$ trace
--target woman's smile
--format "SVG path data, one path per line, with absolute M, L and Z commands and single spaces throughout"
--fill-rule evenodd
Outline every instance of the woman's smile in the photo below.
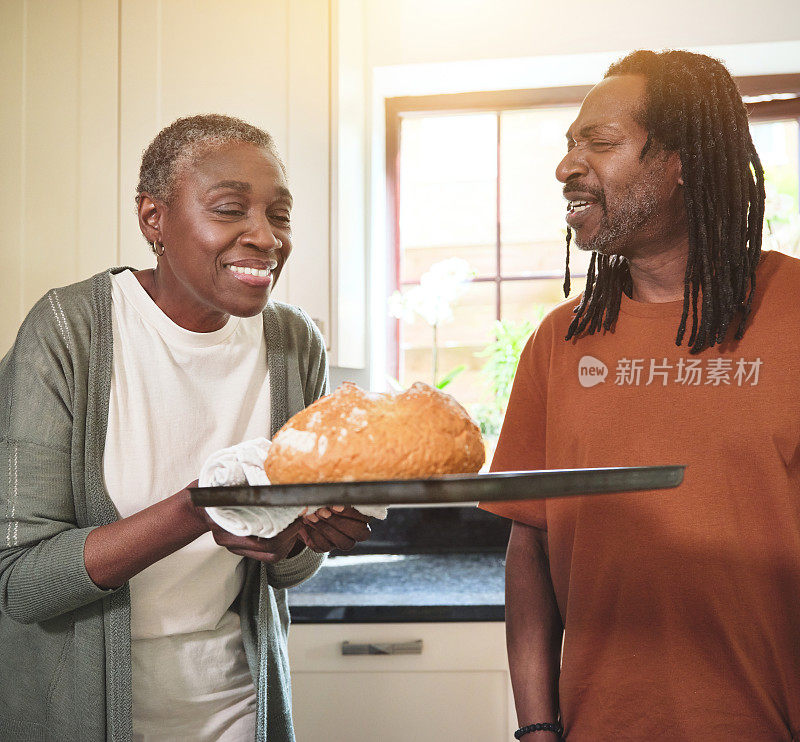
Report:
M 232 274 L 234 278 L 240 282 L 249 286 L 261 287 L 262 288 L 271 286 L 272 282 L 272 268 L 262 268 L 246 267 L 233 264 L 226 265 L 226 270 Z

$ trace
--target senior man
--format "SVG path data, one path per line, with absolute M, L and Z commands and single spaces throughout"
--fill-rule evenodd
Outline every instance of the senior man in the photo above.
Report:
M 623 740 L 787 740 L 800 738 L 800 363 L 800 260 L 760 249 L 764 204 L 763 170 L 750 137 L 745 107 L 727 70 L 715 59 L 683 51 L 636 51 L 614 65 L 588 95 L 567 134 L 568 152 L 556 170 L 567 200 L 568 239 L 593 254 L 583 295 L 550 313 L 523 351 L 492 468 L 502 470 L 669 464 L 688 464 L 683 486 L 674 490 L 485 505 L 486 509 L 514 520 L 507 555 L 507 644 L 520 731 L 523 742 Z

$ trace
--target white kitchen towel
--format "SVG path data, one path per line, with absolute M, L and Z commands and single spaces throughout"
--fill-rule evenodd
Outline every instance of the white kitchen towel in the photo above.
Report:
M 269 481 L 264 469 L 264 464 L 271 442 L 265 438 L 258 438 L 223 449 L 211 455 L 204 464 L 199 475 L 199 486 L 268 485 Z M 208 514 L 218 525 L 237 536 L 256 536 L 264 538 L 271 538 L 290 525 L 295 519 L 309 510 L 308 506 L 227 506 L 207 508 Z M 355 506 L 360 513 L 385 520 L 388 508 L 380 506 Z

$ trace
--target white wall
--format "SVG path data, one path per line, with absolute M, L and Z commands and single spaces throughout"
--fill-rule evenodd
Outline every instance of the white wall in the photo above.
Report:
M 10 344 L 21 318 L 46 288 L 68 283 L 108 265 L 116 236 L 116 203 L 113 198 L 116 186 L 116 5 L 98 0 L 66 0 L 56 3 L 8 1 L 0 4 L 0 101 L 0 163 L 0 266 L 0 355 Z
M 153 261 L 135 223 L 133 193 L 141 151 L 158 129 L 179 115 L 214 110 L 240 115 L 272 131 L 286 160 L 295 200 L 295 250 L 275 294 L 300 304 L 321 320 L 333 344 L 332 363 L 358 369 L 368 365 L 368 349 L 380 370 L 380 329 L 385 306 L 382 119 L 383 96 L 487 88 L 507 88 L 594 81 L 611 56 L 635 46 L 734 49 L 745 55 L 749 72 L 800 71 L 800 4 L 795 0 L 721 1 L 675 0 L 663 5 L 610 0 L 601 5 L 583 0 L 559 4 L 537 0 L 241 0 L 236 4 L 205 0 L 58 0 L 1 0 L 0 11 L 0 267 L 0 355 L 9 346 L 26 311 L 49 287 L 72 282 L 110 265 L 124 263 L 145 267 Z M 336 376 L 367 382 L 363 371 Z M 365 337 L 371 323 L 374 338 L 370 349 Z
M 797 39 L 800 35 L 800 3 L 793 0 L 675 0 L 659 3 L 636 0 L 572 0 L 568 2 L 537 0 L 365 0 L 367 58 L 371 66 L 459 61 L 464 60 L 575 54 L 616 49 L 702 46 Z
M 596 82 L 610 63 L 633 48 L 689 48 L 721 57 L 736 75 L 800 72 L 800 3 L 795 0 L 672 0 L 663 4 L 610 0 L 600 4 L 583 0 L 566 3 L 519 0 L 347 0 L 352 24 L 364 26 L 363 94 L 367 109 L 363 140 L 368 168 L 363 174 L 367 201 L 340 191 L 337 195 L 340 204 L 351 214 L 358 208 L 367 227 L 365 245 L 370 293 L 366 315 L 371 387 L 382 388 L 385 383 L 385 355 L 384 318 L 388 291 L 385 199 L 384 102 L 386 97 L 481 90 L 531 88 Z
M 276 289 L 276 296 L 303 305 L 326 329 L 330 326 L 329 245 L 330 185 L 330 0 L 240 0 L 235 4 L 204 0 L 157 0 L 153 2 L 93 0 L 3 0 L 0 4 L 0 163 L 0 266 L 0 356 L 9 347 L 26 312 L 47 289 L 76 281 L 112 265 L 152 266 L 153 258 L 138 229 L 133 200 L 141 153 L 159 129 L 181 115 L 215 111 L 240 116 L 271 131 L 286 162 L 294 198 L 294 253 Z

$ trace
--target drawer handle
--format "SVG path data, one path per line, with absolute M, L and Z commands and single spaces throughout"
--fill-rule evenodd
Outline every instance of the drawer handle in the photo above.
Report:
M 341 645 L 341 655 L 398 655 L 421 654 L 423 647 L 423 640 L 394 643 L 352 643 L 348 641 L 343 641 Z

